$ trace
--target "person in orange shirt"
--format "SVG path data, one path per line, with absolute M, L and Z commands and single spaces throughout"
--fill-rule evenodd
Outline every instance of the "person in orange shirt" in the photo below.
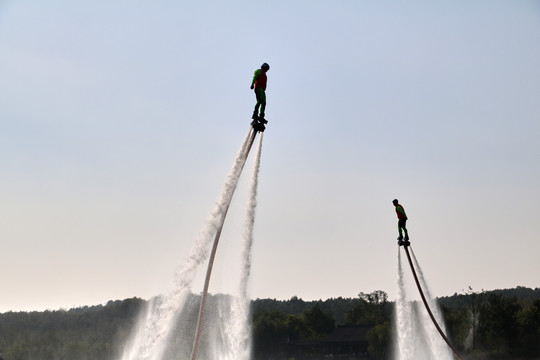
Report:
M 398 199 L 394 199 L 393 201 L 398 219 L 398 227 L 399 235 L 398 240 L 400 245 L 402 245 L 401 243 L 404 239 L 404 242 L 408 242 L 409 240 L 408 232 L 406 228 L 406 222 L 408 218 L 402 205 L 400 204 L 399 203 Z M 403 232 L 405 233 L 405 237 L 403 237 Z
M 266 124 L 267 122 L 264 117 L 265 115 L 266 100 L 266 96 L 265 92 L 267 85 L 267 78 L 266 73 L 270 68 L 267 63 L 263 63 L 260 69 L 257 69 L 254 74 L 250 89 L 254 89 L 257 101 L 252 117 L 253 120 Z M 258 112 L 260 107 L 260 113 Z

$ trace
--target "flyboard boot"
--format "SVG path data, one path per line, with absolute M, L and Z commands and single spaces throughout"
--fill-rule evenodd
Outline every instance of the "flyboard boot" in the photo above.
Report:
M 259 122 L 263 124 L 267 124 L 269 122 L 264 118 L 265 114 L 263 113 L 261 113 L 258 119 L 259 119 Z
M 257 110 L 255 110 L 252 115 L 252 119 L 251 126 L 254 128 L 256 128 L 259 123 L 259 118 Z
M 410 243 L 408 235 L 405 235 L 404 241 L 403 242 L 404 246 L 410 246 Z

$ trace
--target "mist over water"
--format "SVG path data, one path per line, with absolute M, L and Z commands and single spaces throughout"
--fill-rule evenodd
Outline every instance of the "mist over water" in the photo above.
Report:
M 426 360 L 433 359 L 450 360 L 454 358 L 451 350 L 447 345 L 438 332 L 422 302 L 412 302 L 407 299 L 405 282 L 402 261 L 401 248 L 398 248 L 398 277 L 397 281 L 398 287 L 396 303 L 395 330 L 396 330 L 395 353 L 394 360 Z M 409 251 L 413 254 L 413 262 L 427 301 L 435 317 L 441 328 L 446 333 L 445 327 L 437 302 L 432 298 L 425 278 L 411 247 L 409 247 Z
M 192 295 L 192 284 L 198 270 L 208 259 L 212 241 L 227 211 L 240 177 L 246 158 L 246 153 L 251 133 L 251 128 L 243 142 L 214 209 L 195 243 L 188 257 L 182 262 L 183 266 L 175 273 L 175 280 L 171 290 L 166 295 L 161 295 L 149 301 L 145 310 L 141 314 L 130 341 L 126 345 L 120 360 L 140 360 L 189 359 L 192 349 L 195 330 L 197 326 L 197 315 L 200 303 L 200 297 Z M 258 177 L 262 144 L 262 132 L 256 156 L 255 167 L 252 178 L 243 242 L 242 273 L 239 286 L 241 295 L 237 297 L 222 295 L 211 297 L 205 315 L 201 344 L 200 359 L 248 359 L 250 355 L 250 344 L 248 320 L 249 316 L 249 300 L 247 296 L 247 287 L 251 265 L 251 249 L 253 241 L 253 235 Z

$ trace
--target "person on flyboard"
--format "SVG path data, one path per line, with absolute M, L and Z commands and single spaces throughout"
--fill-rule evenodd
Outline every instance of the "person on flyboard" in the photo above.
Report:
M 267 63 L 263 63 L 260 69 L 255 70 L 250 89 L 254 89 L 257 101 L 255 107 L 252 117 L 255 123 L 257 122 L 265 125 L 268 121 L 264 118 L 265 114 L 266 100 L 266 96 L 265 92 L 267 85 L 267 78 L 266 73 L 270 68 Z
M 403 207 L 396 198 L 393 201 L 398 219 L 398 229 L 399 233 L 398 242 L 399 245 L 409 245 L 409 239 L 408 232 L 406 228 L 406 222 L 408 218 Z M 405 233 L 405 237 L 403 237 L 403 232 Z

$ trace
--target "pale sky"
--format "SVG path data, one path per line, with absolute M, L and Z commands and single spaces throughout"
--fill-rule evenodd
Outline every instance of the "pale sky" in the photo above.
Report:
M 255 98 L 249 87 L 254 70 L 268 61 L 267 117 L 269 124 L 264 137 L 250 289 L 251 297 L 287 299 L 295 295 L 306 300 L 356 296 L 360 292 L 383 290 L 395 299 L 397 255 L 397 220 L 391 200 L 397 197 L 407 211 L 412 245 L 435 297 L 451 295 L 470 286 L 478 291 L 519 286 L 539 287 L 540 121 L 540 3 L 536 1 L 319 1 L 67 1 L 0 0 L 0 311 L 70 308 L 137 296 L 147 299 L 166 290 L 205 224 L 248 128 Z M 229 292 L 230 274 L 238 265 L 239 235 L 251 166 L 249 162 L 222 236 L 210 292 Z

